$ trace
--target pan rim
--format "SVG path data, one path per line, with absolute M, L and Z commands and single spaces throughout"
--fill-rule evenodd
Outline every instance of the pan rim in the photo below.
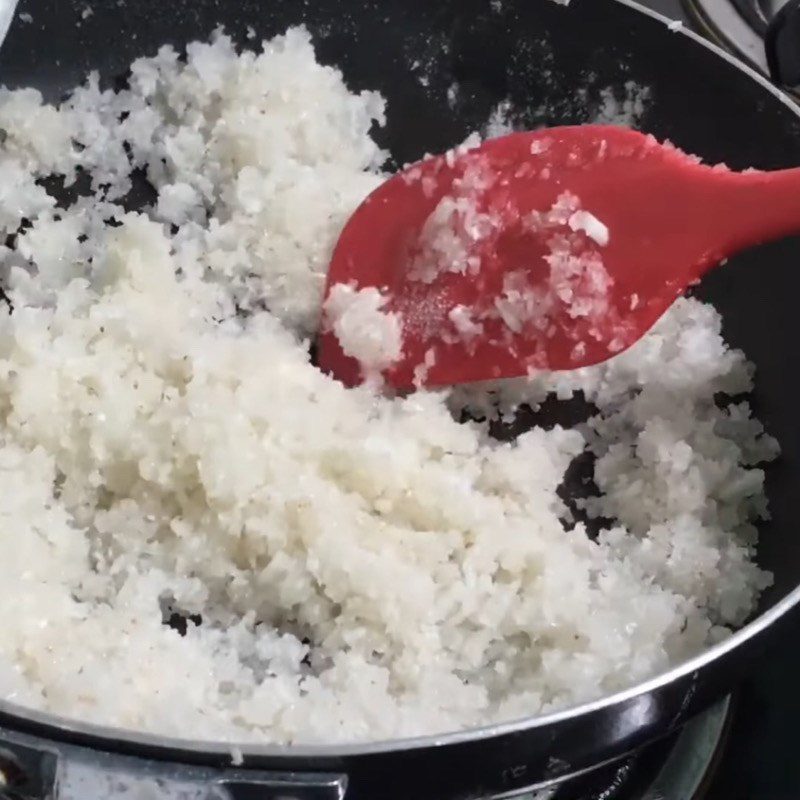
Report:
M 187 739 L 80 721 L 64 716 L 34 709 L 0 699 L 0 740 L 3 728 L 33 733 L 58 742 L 68 739 L 78 744 L 112 752 L 121 752 L 123 747 L 147 749 L 149 757 L 177 760 L 181 754 L 208 759 L 230 758 L 232 750 L 245 759 L 277 758 L 287 762 L 315 759 L 333 760 L 453 746 L 535 731 L 621 706 L 690 676 L 761 634 L 800 603 L 800 581 L 797 586 L 781 600 L 720 643 L 654 677 L 618 692 L 542 715 L 522 717 L 505 722 L 445 733 L 359 743 L 331 745 L 289 745 L 259 744 L 251 741 Z M 727 62 L 752 79 L 800 119 L 800 106 L 753 68 L 688 28 L 682 26 L 673 30 L 675 36 L 686 36 Z M 669 26 L 673 20 L 661 13 L 644 6 L 637 0 L 612 0 Z M 582 0 L 571 0 L 577 6 Z

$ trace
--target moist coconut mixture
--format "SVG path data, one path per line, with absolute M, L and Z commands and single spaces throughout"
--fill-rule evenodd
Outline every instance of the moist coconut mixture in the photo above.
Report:
M 439 732 L 548 711 L 630 686 L 724 638 L 749 615 L 771 577 L 754 565 L 755 521 L 767 514 L 762 471 L 755 466 L 778 452 L 744 402 L 718 406 L 714 397 L 750 391 L 753 372 L 742 353 L 725 347 L 716 310 L 693 299 L 680 300 L 643 342 L 604 365 L 583 371 L 392 399 L 367 386 L 348 390 L 312 365 L 308 341 L 318 328 L 324 273 L 339 230 L 362 199 L 381 182 L 385 156 L 369 136 L 385 119 L 384 101 L 374 92 L 350 93 L 339 72 L 316 61 L 308 33 L 298 28 L 265 44 L 262 52 L 237 54 L 224 34 L 189 46 L 185 64 L 169 46 L 133 64 L 128 90 L 102 92 L 94 75 L 57 109 L 32 89 L 1 92 L 0 223 L 9 237 L 1 252 L 8 313 L 0 313 L 0 612 L 0 695 L 9 701 L 94 722 L 181 736 L 283 742 L 354 741 Z M 577 391 L 595 406 L 588 422 L 573 429 L 535 427 L 505 444 L 490 435 L 487 417 Z M 594 453 L 597 494 L 570 510 L 557 491 L 576 456 Z M 142 211 L 130 211 L 132 183 L 145 176 L 158 193 Z M 367 357 L 391 357 L 392 330 L 363 347 Z M 66 208 L 47 193 L 63 181 L 75 201 Z M 572 511 L 603 521 L 595 539 Z

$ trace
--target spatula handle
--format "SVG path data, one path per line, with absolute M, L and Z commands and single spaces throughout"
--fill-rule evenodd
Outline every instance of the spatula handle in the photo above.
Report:
M 725 241 L 720 241 L 722 254 L 728 256 L 752 246 L 800 233 L 800 168 L 769 172 L 752 171 L 740 173 L 718 171 L 714 181 L 708 182 L 706 188 L 712 190 L 708 200 L 709 226 L 725 232 Z

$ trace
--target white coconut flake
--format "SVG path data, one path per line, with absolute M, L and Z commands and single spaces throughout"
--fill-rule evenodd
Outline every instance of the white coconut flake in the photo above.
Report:
M 484 129 L 484 135 L 486 139 L 501 137 L 514 131 L 514 123 L 511 115 L 512 105 L 510 100 L 507 99 L 502 101 L 494 108 Z
M 412 280 L 430 284 L 443 273 L 469 274 L 474 275 L 479 272 L 482 263 L 476 246 L 498 233 L 499 221 L 493 214 L 480 210 L 479 199 L 482 193 L 491 186 L 494 177 L 482 158 L 478 157 L 465 169 L 463 177 L 454 182 L 452 193 L 443 197 L 425 221 L 420 232 L 417 252 L 408 267 L 408 277 Z M 466 152 L 474 145 L 465 143 L 460 153 Z M 427 193 L 423 177 L 423 191 Z M 452 163 L 455 163 L 455 150 L 453 156 Z
M 413 380 L 414 386 L 418 389 L 423 388 L 428 380 L 430 369 L 437 364 L 437 356 L 434 348 L 429 348 L 424 355 L 423 361 L 414 368 L 413 375 Z
M 333 331 L 344 353 L 358 361 L 364 374 L 369 376 L 381 372 L 399 360 L 402 355 L 402 319 L 397 313 L 383 311 L 388 300 L 374 287 L 357 290 L 347 284 L 335 284 L 331 289 L 325 303 L 325 323 Z
M 547 152 L 552 145 L 552 140 L 545 138 L 539 138 L 532 141 L 530 147 L 530 151 L 532 155 L 540 155 Z
M 587 210 L 580 210 L 573 213 L 567 222 L 572 231 L 583 231 L 587 236 L 598 244 L 603 247 L 607 246 L 610 240 L 608 227 Z
M 609 124 L 630 127 L 638 126 L 647 110 L 652 96 L 651 88 L 632 80 L 627 80 L 621 88 L 608 86 L 601 90 L 600 94 L 601 102 L 591 122 L 595 124 Z
M 453 324 L 459 336 L 468 341 L 480 335 L 484 329 L 482 324 L 474 321 L 470 309 L 462 305 L 457 305 L 449 312 L 449 319 Z

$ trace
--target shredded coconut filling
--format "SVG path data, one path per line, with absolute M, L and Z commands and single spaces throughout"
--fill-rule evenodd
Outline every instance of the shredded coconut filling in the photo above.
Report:
M 426 331 L 427 341 L 460 342 L 472 347 L 477 336 L 484 334 L 486 321 L 499 319 L 506 328 L 500 343 L 511 346 L 515 335 L 542 342 L 553 337 L 565 319 L 584 319 L 589 322 L 588 335 L 599 340 L 608 329 L 619 331 L 609 339 L 608 348 L 612 353 L 622 349 L 624 320 L 618 320 L 608 299 L 612 281 L 603 263 L 601 248 L 611 240 L 608 228 L 588 210 L 582 209 L 580 199 L 565 190 L 549 210 L 529 212 L 521 222 L 522 228 L 547 240 L 547 251 L 542 257 L 547 266 L 544 279 L 536 263 L 504 274 L 500 293 L 494 298 L 484 291 L 472 306 L 460 305 L 448 313 L 443 329 Z M 518 215 L 511 215 L 511 221 L 481 210 L 482 192 L 491 187 L 493 179 L 490 170 L 478 154 L 466 169 L 464 178 L 455 182 L 453 194 L 443 197 L 422 227 L 418 251 L 411 261 L 408 274 L 409 280 L 432 284 L 443 274 L 456 273 L 471 281 L 477 280 L 485 266 L 483 253 L 492 251 L 507 227 L 519 223 Z M 572 356 L 579 360 L 586 346 L 579 339 L 580 331 L 564 327 L 576 343 Z
M 308 337 L 318 329 L 325 270 L 339 230 L 364 197 L 381 182 L 384 156 L 369 135 L 384 119 L 383 101 L 375 92 L 350 93 L 337 70 L 318 64 L 307 31 L 294 29 L 255 52 L 238 53 L 225 35 L 189 45 L 185 62 L 168 46 L 132 65 L 129 89 L 101 90 L 94 75 L 59 107 L 44 104 L 36 90 L 0 91 L 0 225 L 9 237 L 0 254 L 11 313 L 0 313 L 0 613 L 0 695 L 6 700 L 96 723 L 202 739 L 291 743 L 372 740 L 446 731 L 560 708 L 632 685 L 716 643 L 747 618 L 771 577 L 754 565 L 755 522 L 767 514 L 760 463 L 778 452 L 744 402 L 719 407 L 716 396 L 740 396 L 752 389 L 752 370 L 741 353 L 724 345 L 718 313 L 694 300 L 680 300 L 640 344 L 599 368 L 500 384 L 388 399 L 368 386 L 348 391 L 309 362 Z M 374 369 L 396 357 L 398 325 L 378 293 L 337 287 L 328 310 L 346 348 Z M 489 422 L 459 422 L 465 408 L 479 420 L 581 391 L 594 408 L 578 429 L 534 427 L 508 444 L 491 437 Z M 551 255 L 560 293 L 575 293 L 576 313 L 594 314 L 604 291 L 600 267 L 573 263 L 562 238 L 554 237 Z M 593 453 L 598 493 L 566 506 L 557 492 L 574 457 Z M 136 177 L 142 170 L 159 195 L 154 206 L 126 214 L 120 204 Z M 511 326 L 540 313 L 523 285 L 509 284 L 504 312 Z M 83 188 L 69 208 L 58 207 L 39 180 L 55 173 Z M 454 335 L 475 336 L 482 322 L 467 308 L 449 314 Z M 591 539 L 577 516 L 615 520 Z M 579 211 L 566 203 L 562 226 Z
M 402 352 L 402 323 L 400 315 L 382 310 L 388 300 L 374 287 L 357 290 L 345 283 L 332 286 L 325 303 L 326 323 L 333 331 L 345 354 L 359 361 L 365 377 L 374 377 L 400 359 Z

